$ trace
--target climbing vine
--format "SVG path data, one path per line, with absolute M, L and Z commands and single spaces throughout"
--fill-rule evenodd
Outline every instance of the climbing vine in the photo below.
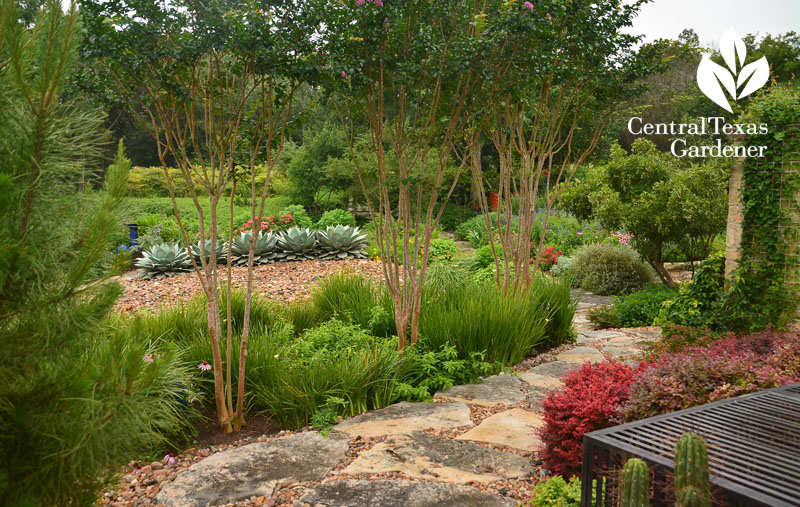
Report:
M 779 326 L 795 314 L 798 296 L 787 289 L 787 276 L 797 275 L 787 272 L 787 267 L 794 262 L 792 246 L 798 247 L 798 192 L 800 188 L 800 166 L 797 161 L 800 150 L 800 89 L 774 86 L 771 90 L 751 102 L 740 123 L 765 123 L 768 127 L 768 133 L 749 135 L 744 141 L 745 146 L 767 146 L 764 158 L 747 158 L 744 163 L 744 187 L 741 193 L 743 208 L 742 253 L 740 265 L 733 273 L 729 290 L 723 296 L 718 314 L 723 328 L 748 330 L 765 327 L 770 324 Z

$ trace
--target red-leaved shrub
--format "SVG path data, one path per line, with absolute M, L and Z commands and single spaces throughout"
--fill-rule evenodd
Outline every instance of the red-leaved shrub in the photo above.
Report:
M 797 336 L 783 335 L 769 331 L 738 337 L 732 335 L 714 342 L 705 347 L 687 347 L 682 353 L 662 354 L 654 366 L 641 374 L 631 386 L 629 399 L 621 409 L 624 420 L 631 421 L 671 412 L 764 389 L 795 382 L 800 364 L 792 355 L 798 353 Z
M 544 446 L 541 456 L 545 465 L 552 473 L 570 476 L 580 471 L 582 452 L 582 440 L 584 433 L 611 426 L 618 415 L 618 406 L 627 400 L 630 386 L 639 372 L 648 365 L 641 365 L 635 370 L 621 363 L 603 362 L 595 364 L 585 363 L 582 368 L 567 375 L 564 379 L 564 388 L 559 391 L 553 391 L 549 393 L 543 404 L 545 424 L 540 432 Z

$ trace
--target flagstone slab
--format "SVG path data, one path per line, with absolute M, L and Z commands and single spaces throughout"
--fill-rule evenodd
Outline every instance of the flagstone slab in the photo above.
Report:
M 244 500 L 254 496 L 271 496 L 276 486 L 296 482 L 322 479 L 336 465 L 346 460 L 349 447 L 347 436 L 335 432 L 326 438 L 315 432 L 303 432 L 261 443 L 256 443 L 216 453 L 193 465 L 177 476 L 173 482 L 165 482 L 155 500 L 168 507 L 218 505 Z
M 629 358 L 637 355 L 641 353 L 641 349 L 630 347 L 606 346 L 602 348 L 603 352 L 610 354 L 613 358 L 617 359 L 624 358 Z
M 579 311 L 574 314 L 573 323 L 577 325 L 578 324 L 590 324 L 591 322 L 588 317 L 587 313 L 586 313 L 582 311 Z
M 659 341 L 661 338 L 661 327 L 651 326 L 649 327 L 627 328 L 622 328 L 619 330 L 626 333 L 626 334 L 638 336 L 643 340 L 650 341 Z
M 519 408 L 515 408 L 489 416 L 478 425 L 467 432 L 457 437 L 457 440 L 462 440 L 482 442 L 510 447 L 527 451 L 539 450 L 541 443 L 536 430 L 544 425 L 544 421 L 541 416 L 533 412 Z
M 471 507 L 513 507 L 517 502 L 513 500 L 481 491 L 473 487 L 431 482 L 415 482 L 395 480 L 339 480 L 324 483 L 310 490 L 296 502 L 294 506 L 329 507 L 433 507 L 448 506 Z
M 563 382 L 560 378 L 549 375 L 540 374 L 530 370 L 518 374 L 519 378 L 527 383 L 531 386 L 537 388 L 542 388 L 547 389 L 558 388 L 562 386 Z
M 645 339 L 639 336 L 632 335 L 619 336 L 621 337 L 612 338 L 602 343 L 602 347 L 611 346 L 616 346 L 621 347 L 634 345 L 642 343 Z
M 556 377 L 562 377 L 574 370 L 580 368 L 580 364 L 558 360 L 539 365 L 532 368 L 529 371 L 534 373 Z
M 592 347 L 580 346 L 561 353 L 557 356 L 557 360 L 559 360 L 571 363 L 582 364 L 586 362 L 596 363 L 601 362 L 605 359 L 599 350 Z
M 459 402 L 464 402 L 489 407 L 501 404 L 515 404 L 525 399 L 524 393 L 520 390 L 521 380 L 514 376 L 506 374 L 489 376 L 479 383 L 455 386 L 436 393 L 433 399 L 438 399 Z
M 607 340 L 624 336 L 626 335 L 617 330 L 579 330 L 576 342 L 580 344 L 593 342 L 601 340 Z
M 527 459 L 510 453 L 497 451 L 476 444 L 440 437 L 421 431 L 391 436 L 363 453 L 341 472 L 346 475 L 377 474 L 399 472 L 415 478 L 440 480 L 463 484 L 474 481 L 487 483 L 501 480 L 528 476 L 534 471 Z
M 427 428 L 438 429 L 472 425 L 469 407 L 464 403 L 421 403 L 402 402 L 377 410 L 367 412 L 346 420 L 334 426 L 335 430 L 344 432 L 353 437 L 359 435 L 366 437 L 404 433 Z

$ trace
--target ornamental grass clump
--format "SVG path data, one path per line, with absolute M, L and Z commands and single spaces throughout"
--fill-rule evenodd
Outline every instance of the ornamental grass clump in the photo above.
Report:
M 393 391 L 396 384 L 405 378 L 406 364 L 402 354 L 397 349 L 396 339 L 375 338 L 358 327 L 334 319 L 316 328 L 308 330 L 298 339 L 287 345 L 252 369 L 249 378 L 253 388 L 253 404 L 261 408 L 287 428 L 297 428 L 309 424 L 317 412 L 335 410 L 335 415 L 346 417 L 386 406 L 393 401 Z M 342 399 L 344 403 L 331 403 L 335 398 Z
M 569 284 L 537 278 L 532 287 L 527 291 L 519 293 L 507 293 L 493 284 L 481 284 L 468 280 L 436 292 L 435 297 L 426 297 L 420 319 L 420 329 L 423 345 L 431 349 L 438 349 L 447 344 L 453 345 L 459 352 L 461 358 L 467 358 L 468 354 L 485 351 L 487 361 L 497 361 L 509 366 L 517 363 L 535 351 L 544 347 L 562 343 L 570 339 L 571 320 L 575 308 L 569 299 Z

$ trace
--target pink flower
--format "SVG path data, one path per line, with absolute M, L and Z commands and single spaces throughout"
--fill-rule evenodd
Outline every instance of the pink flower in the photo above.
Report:
M 548 20 L 548 21 L 552 22 L 552 17 L 550 13 L 546 13 L 546 17 Z
M 382 7 L 384 5 L 382 1 L 383 0 L 373 0 L 375 4 Z
M 388 28 L 390 26 L 390 22 L 388 17 L 385 17 L 384 20 L 384 25 Z
M 340 73 L 340 77 L 343 78 L 345 78 L 346 77 L 346 73 L 343 69 Z
M 154 358 L 153 354 L 144 354 L 142 358 L 142 360 L 146 363 L 152 363 L 154 362 Z
M 525 8 L 526 8 L 531 12 L 533 12 L 534 6 L 530 1 L 527 1 L 523 4 Z
M 174 453 L 167 453 L 162 459 L 165 463 L 169 464 L 173 464 L 177 461 L 176 460 L 174 456 Z
M 198 368 L 203 371 L 207 371 L 212 369 L 211 365 L 205 361 L 204 361 L 198 365 Z
M 365 0 L 356 0 L 356 5 L 359 6 L 363 6 L 365 4 Z

